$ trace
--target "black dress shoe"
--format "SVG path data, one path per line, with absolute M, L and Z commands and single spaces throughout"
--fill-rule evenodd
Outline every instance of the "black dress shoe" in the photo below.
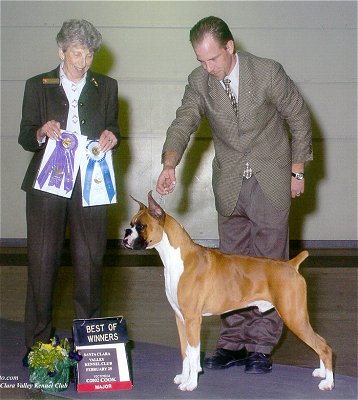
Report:
M 22 363 L 24 367 L 28 368 L 29 366 L 28 357 L 31 350 L 32 349 L 28 349 L 25 355 L 22 360 Z
M 246 360 L 245 367 L 245 373 L 252 374 L 261 374 L 268 373 L 272 371 L 272 362 L 270 354 L 267 354 L 255 352 L 249 352 Z
M 212 356 L 204 359 L 204 367 L 211 369 L 221 369 L 228 368 L 235 365 L 237 366 L 244 365 L 247 358 L 247 350 L 244 348 L 238 351 L 233 351 L 225 349 L 219 348 Z

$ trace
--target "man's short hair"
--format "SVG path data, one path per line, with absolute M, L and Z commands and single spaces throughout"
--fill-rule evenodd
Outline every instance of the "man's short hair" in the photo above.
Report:
M 190 41 L 193 46 L 200 43 L 203 39 L 206 34 L 210 34 L 222 47 L 226 47 L 227 42 L 231 40 L 234 41 L 233 36 L 227 24 L 221 19 L 217 17 L 213 16 L 209 16 L 202 19 L 195 24 L 190 31 Z

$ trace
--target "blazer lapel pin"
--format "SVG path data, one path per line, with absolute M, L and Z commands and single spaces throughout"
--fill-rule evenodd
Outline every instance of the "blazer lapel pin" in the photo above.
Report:
M 96 87 L 97 89 L 98 87 L 98 83 L 93 76 L 91 79 L 91 81 Z

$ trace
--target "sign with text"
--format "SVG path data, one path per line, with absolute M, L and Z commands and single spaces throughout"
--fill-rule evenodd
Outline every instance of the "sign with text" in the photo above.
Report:
M 77 319 L 73 321 L 73 332 L 75 349 L 81 353 L 83 357 L 77 366 L 77 392 L 93 392 L 115 390 L 128 390 L 132 389 L 132 383 L 130 377 L 128 365 L 128 360 L 125 345 L 128 341 L 126 325 L 125 319 L 122 316 L 114 317 L 90 319 Z

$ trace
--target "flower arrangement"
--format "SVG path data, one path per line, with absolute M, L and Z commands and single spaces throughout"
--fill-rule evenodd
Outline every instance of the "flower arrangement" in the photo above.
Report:
M 34 387 L 44 391 L 59 392 L 67 389 L 70 381 L 70 373 L 73 367 L 82 359 L 82 355 L 78 352 L 73 350 L 73 345 L 71 340 L 67 338 L 61 340 L 56 336 L 51 339 L 49 344 L 38 342 L 31 350 L 28 357 L 30 379 L 29 377 L 30 382 L 34 384 Z

